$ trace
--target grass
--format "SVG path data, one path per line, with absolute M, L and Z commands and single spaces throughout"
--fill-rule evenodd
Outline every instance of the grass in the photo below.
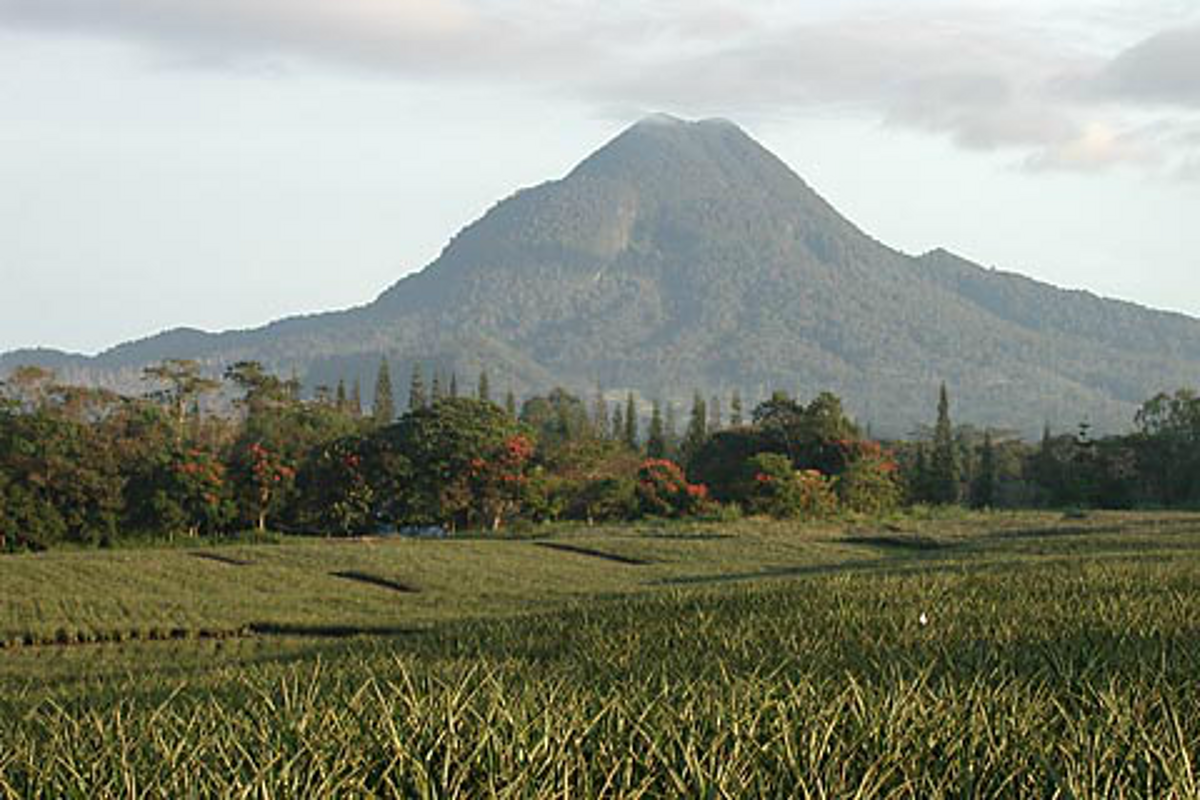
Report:
M 680 528 L 578 530 L 521 541 L 298 542 L 261 547 L 239 546 L 212 551 L 250 564 L 230 565 L 190 557 L 185 550 L 39 554 L 0 560 L 0 629 L 9 637 L 47 631 L 178 625 L 187 630 L 274 623 L 278 634 L 224 640 L 124 641 L 100 646 L 22 646 L 0 652 L 0 796 L 566 796 L 1200 797 L 1200 518 L 1186 515 L 1099 515 L 1081 521 L 1039 514 L 893 520 L 888 526 L 849 523 L 809 528 L 757 521 Z M 411 594 L 329 576 L 339 570 L 390 579 L 420 590 Z M 293 634 L 319 628 L 368 629 L 388 634 L 347 639 Z M 598 552 L 647 563 L 636 565 L 588 555 Z M 556 550 L 536 545 L 544 537 L 575 550 Z

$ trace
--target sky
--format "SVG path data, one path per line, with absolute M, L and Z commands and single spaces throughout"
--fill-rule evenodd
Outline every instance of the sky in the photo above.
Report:
M 910 254 L 943 246 L 980 263 L 1073 288 L 1200 316 L 1200 5 L 1193 0 L 739 0 L 610 0 L 604 4 L 578 0 L 0 0 L 0 350 L 43 345 L 89 354 L 178 325 L 214 330 L 256 326 L 279 317 L 364 304 L 401 277 L 426 266 L 456 232 L 516 189 L 558 177 L 629 124 L 652 112 L 732 119 L 784 159 L 826 198 L 871 235 Z

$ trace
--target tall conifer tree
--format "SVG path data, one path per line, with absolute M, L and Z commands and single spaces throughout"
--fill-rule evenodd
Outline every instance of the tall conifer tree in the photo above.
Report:
M 948 394 L 945 384 L 941 385 L 939 397 L 937 422 L 935 426 L 930 466 L 930 501 L 939 504 L 953 504 L 959 501 L 959 467 L 952 424 L 950 419 Z
M 653 405 L 652 415 L 647 436 L 646 453 L 649 458 L 660 459 L 665 458 L 667 454 L 667 447 L 661 403 L 656 400 Z
M 505 410 L 511 418 L 516 419 L 517 417 L 517 406 L 515 394 L 511 388 L 509 388 L 506 393 L 505 400 Z
M 410 382 L 408 404 L 409 411 L 413 411 L 425 408 L 428 404 L 428 399 L 425 388 L 423 372 L 420 364 L 414 361 L 410 377 Z
M 998 475 L 996 451 L 991 431 L 987 431 L 981 447 L 979 469 L 972 486 L 971 499 L 972 505 L 977 508 L 992 508 L 995 504 Z
M 694 395 L 690 420 L 681 448 L 681 454 L 685 462 L 691 460 L 704 444 L 708 436 L 707 423 L 707 410 L 705 400 L 698 390 Z
M 490 380 L 486 368 L 480 370 L 478 381 L 477 392 L 478 399 L 486 402 L 490 402 Z
M 678 447 L 679 442 L 677 410 L 674 402 L 668 402 L 666 406 L 665 426 L 664 435 L 668 457 L 673 457 Z
M 742 425 L 744 420 L 743 415 L 743 409 L 741 396 L 739 391 L 735 389 L 732 394 L 730 405 L 730 426 L 737 427 Z
M 638 420 L 635 400 L 633 392 L 628 392 L 624 418 L 624 432 L 623 439 L 627 446 L 634 450 L 638 449 Z
M 356 417 L 362 417 L 362 402 L 361 383 L 360 379 L 356 377 L 352 388 L 349 403 L 349 412 Z
M 375 421 L 381 425 L 391 424 L 395 417 L 395 409 L 393 395 L 393 388 L 390 376 L 390 371 L 387 359 L 383 357 L 377 374 L 372 414 Z
M 610 423 L 608 405 L 601 386 L 597 384 L 595 396 L 593 403 L 592 422 L 596 438 L 601 439 L 605 439 L 609 438 L 610 432 Z

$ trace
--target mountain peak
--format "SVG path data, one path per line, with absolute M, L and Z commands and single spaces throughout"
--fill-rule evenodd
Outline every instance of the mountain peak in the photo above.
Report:
M 663 112 L 657 112 L 645 116 L 630 128 L 700 129 L 731 128 L 740 130 L 739 126 L 727 119 L 718 117 L 693 120 L 688 120 Z
M 611 180 L 640 187 L 651 194 L 684 196 L 709 191 L 728 192 L 733 185 L 748 192 L 761 191 L 765 177 L 768 184 L 798 180 L 793 172 L 740 127 L 728 120 L 714 118 L 691 121 L 659 112 L 646 117 L 630 126 L 578 165 L 568 178 L 581 176 Z

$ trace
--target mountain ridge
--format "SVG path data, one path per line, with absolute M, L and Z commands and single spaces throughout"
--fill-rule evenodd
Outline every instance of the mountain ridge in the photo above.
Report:
M 651 117 L 624 130 L 562 177 L 514 192 L 454 236 L 431 265 L 390 285 L 374 301 L 348 309 L 289 317 L 255 328 L 214 333 L 177 328 L 84 358 L 40 349 L 0 355 L 0 375 L 23 359 L 58 369 L 64 380 L 128 389 L 136 385 L 142 366 L 167 357 L 194 357 L 213 372 L 238 359 L 256 359 L 285 374 L 297 373 L 309 387 L 357 378 L 368 388 L 381 355 L 392 359 L 394 375 L 418 362 L 470 374 L 486 366 L 498 388 L 543 392 L 556 383 L 587 393 L 596 386 L 685 403 L 694 389 L 725 395 L 737 388 L 751 400 L 776 387 L 807 394 L 826 389 L 842 394 L 851 410 L 883 432 L 903 433 L 927 418 L 939 383 L 949 383 L 959 420 L 1036 431 L 1046 422 L 1064 428 L 1086 418 L 1102 429 L 1127 428 L 1137 403 L 1156 391 L 1184 386 L 1200 369 L 1200 320 L 1046 284 L 1014 273 L 985 269 L 942 248 L 911 257 L 875 240 L 842 215 L 785 163 L 730 121 Z

